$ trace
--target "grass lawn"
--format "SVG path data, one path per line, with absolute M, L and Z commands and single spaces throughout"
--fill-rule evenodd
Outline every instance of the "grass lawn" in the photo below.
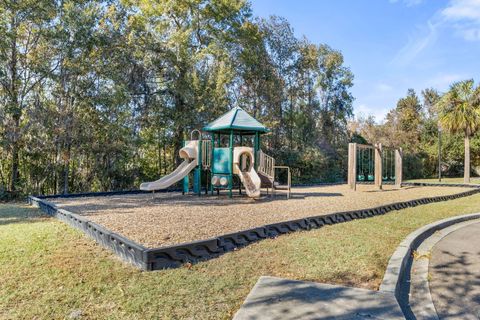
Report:
M 439 183 L 438 178 L 428 179 L 414 179 L 403 181 L 406 182 L 427 183 L 438 183 L 463 184 L 464 182 L 464 178 L 462 177 L 457 177 L 453 178 L 444 178 L 440 179 L 443 180 Z M 470 180 L 470 184 L 475 185 L 480 184 L 480 177 L 472 177 Z
M 299 232 L 260 242 L 212 260 L 176 269 L 153 272 L 142 272 L 124 263 L 79 232 L 52 218 L 43 217 L 38 210 L 22 205 L 0 204 L 0 319 L 64 319 L 73 315 L 88 319 L 228 319 L 235 313 L 260 275 L 268 275 L 362 287 L 374 289 L 378 288 L 390 256 L 398 244 L 407 234 L 421 226 L 446 217 L 480 211 L 480 194 L 470 197 L 393 212 L 382 216 L 340 224 L 306 232 Z

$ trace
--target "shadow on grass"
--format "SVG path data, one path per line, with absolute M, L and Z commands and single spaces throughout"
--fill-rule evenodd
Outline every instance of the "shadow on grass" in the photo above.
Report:
M 39 222 L 48 217 L 47 215 L 43 214 L 40 210 L 26 207 L 22 204 L 0 204 L 0 226 L 13 224 L 20 223 L 32 223 Z

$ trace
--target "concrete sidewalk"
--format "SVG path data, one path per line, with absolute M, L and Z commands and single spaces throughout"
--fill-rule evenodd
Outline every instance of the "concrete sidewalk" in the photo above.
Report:
M 435 245 L 433 249 L 429 267 L 430 281 L 430 289 L 433 302 L 438 315 L 440 319 L 462 319 L 467 320 L 471 319 L 476 320 L 480 319 L 480 223 L 475 223 L 460 229 L 448 235 Z
M 415 230 L 402 241 L 390 259 L 380 291 L 374 291 L 362 289 L 269 277 L 260 278 L 235 316 L 234 320 L 287 319 L 329 319 L 333 320 L 368 319 L 451 319 L 480 320 L 480 228 L 480 213 L 474 213 L 441 220 Z M 405 315 L 397 301 L 401 302 Z
M 363 289 L 284 279 L 264 276 L 260 278 L 235 316 L 235 320 L 303 319 L 327 319 L 344 320 L 387 319 L 391 320 L 400 319 L 405 319 L 395 297 L 392 293 L 388 293 Z

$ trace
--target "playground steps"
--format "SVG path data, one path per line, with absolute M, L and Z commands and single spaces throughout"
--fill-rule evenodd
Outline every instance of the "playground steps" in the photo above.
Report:
M 261 182 L 261 188 L 271 188 L 273 193 L 277 190 L 287 191 L 287 198 L 291 197 L 290 196 L 291 184 L 291 177 L 290 168 L 286 166 L 276 166 L 274 158 L 264 153 L 260 150 L 258 153 L 258 158 L 259 162 L 258 169 L 258 174 L 260 178 Z M 275 182 L 275 171 L 280 169 L 287 170 L 287 184 L 283 184 L 281 185 Z

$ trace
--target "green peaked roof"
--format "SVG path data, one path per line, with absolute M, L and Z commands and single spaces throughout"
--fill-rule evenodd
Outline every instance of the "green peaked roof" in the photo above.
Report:
M 257 132 L 264 133 L 270 131 L 266 127 L 254 118 L 247 113 L 246 111 L 239 107 L 235 107 L 203 128 L 203 131 L 216 132 L 228 132 L 232 130 L 235 131 L 244 131 L 244 133 L 253 133 Z

